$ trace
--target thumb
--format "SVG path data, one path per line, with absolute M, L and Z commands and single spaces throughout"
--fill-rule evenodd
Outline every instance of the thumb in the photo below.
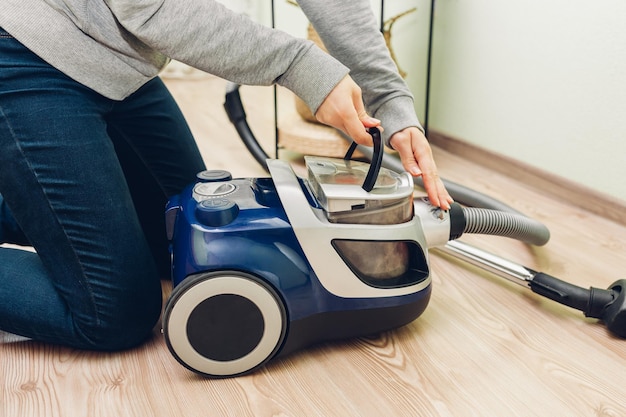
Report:
M 355 91 L 352 96 L 353 101 L 355 109 L 357 113 L 359 119 L 363 125 L 363 126 L 367 128 L 380 126 L 381 121 L 375 118 L 368 115 L 365 109 L 362 97 L 359 93 Z

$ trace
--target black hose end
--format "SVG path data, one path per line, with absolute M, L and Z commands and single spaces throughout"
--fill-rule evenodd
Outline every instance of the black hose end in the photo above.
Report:
M 606 308 L 603 313 L 601 318 L 609 330 L 614 334 L 622 338 L 626 338 L 626 279 L 615 281 L 608 289 L 613 293 L 614 299 Z
M 449 211 L 450 223 L 450 233 L 449 240 L 454 240 L 460 237 L 464 233 L 466 226 L 466 218 L 464 212 L 463 206 L 457 203 L 452 203 Z
M 560 280 L 547 274 L 538 272 L 530 282 L 530 287 L 533 292 L 583 312 L 585 316 L 602 320 L 610 332 L 621 338 L 626 338 L 626 279 L 619 280 L 614 283 L 606 290 L 592 288 L 588 290 Z

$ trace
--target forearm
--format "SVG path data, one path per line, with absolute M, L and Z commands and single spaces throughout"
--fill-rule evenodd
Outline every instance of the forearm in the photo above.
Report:
M 202 70 L 240 84 L 267 85 L 277 83 L 286 87 L 304 99 L 311 108 L 316 109 L 326 96 L 348 71 L 341 63 L 329 57 L 311 43 L 255 23 L 242 14 L 235 13 L 216 2 L 208 0 L 190 0 L 183 2 L 172 0 L 106 0 L 115 17 L 125 29 L 144 43 L 170 57 Z
M 371 115 L 381 120 L 385 130 L 383 135 L 387 143 L 391 134 L 410 126 L 421 127 L 414 110 L 413 97 L 408 87 L 399 74 L 391 57 L 368 0 L 352 0 L 348 2 L 341 0 L 327 0 L 323 2 L 316 0 L 299 0 L 299 4 L 315 28 L 330 53 L 350 69 L 350 75 L 362 89 L 366 108 Z

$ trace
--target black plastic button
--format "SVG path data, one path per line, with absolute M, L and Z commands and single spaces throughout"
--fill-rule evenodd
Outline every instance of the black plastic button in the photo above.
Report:
M 237 216 L 239 212 L 239 208 L 236 203 L 227 199 L 220 198 L 222 199 L 209 199 L 199 202 L 196 206 L 195 212 L 198 222 L 204 225 L 212 227 L 217 227 L 224 226 L 232 222 Z
M 206 170 L 200 172 L 196 174 L 197 179 L 201 182 L 212 182 L 227 181 L 232 179 L 231 173 L 225 170 Z

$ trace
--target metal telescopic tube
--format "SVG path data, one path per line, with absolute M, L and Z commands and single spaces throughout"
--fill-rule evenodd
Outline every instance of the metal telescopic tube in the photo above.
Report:
M 530 288 L 530 284 L 537 272 L 488 252 L 459 241 L 448 241 L 445 246 L 436 248 L 436 249 L 460 259 L 480 268 L 495 274 L 517 284 Z

